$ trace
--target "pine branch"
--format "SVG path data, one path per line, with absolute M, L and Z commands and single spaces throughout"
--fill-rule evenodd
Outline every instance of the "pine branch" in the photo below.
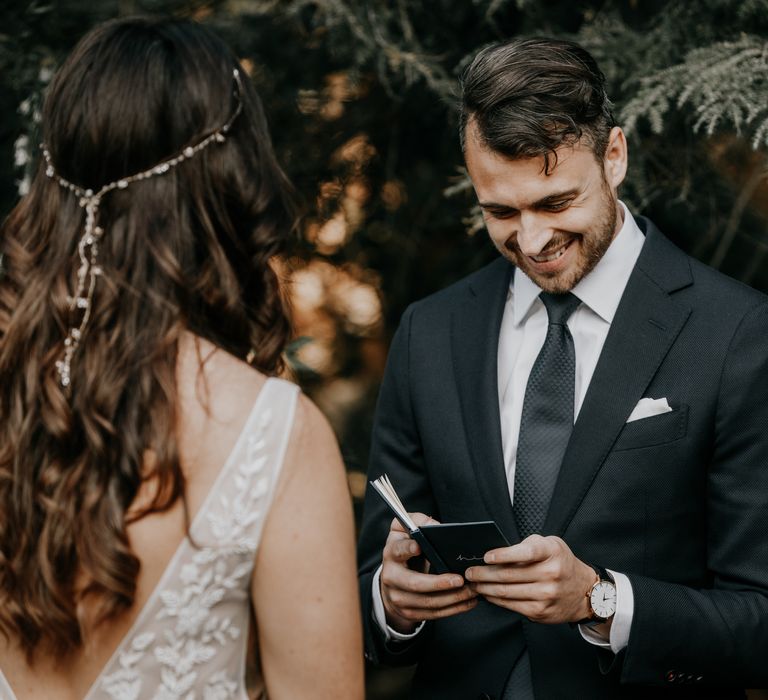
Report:
M 765 99 L 768 82 L 768 42 L 755 36 L 743 36 L 739 41 L 718 43 L 690 51 L 682 63 L 640 79 L 640 89 L 621 111 L 627 132 L 635 130 L 640 119 L 647 119 L 654 133 L 662 133 L 666 119 L 673 110 L 689 110 L 693 132 L 704 132 L 711 136 L 716 130 L 731 127 L 739 134 L 750 130 L 753 149 L 768 145 L 768 104 Z

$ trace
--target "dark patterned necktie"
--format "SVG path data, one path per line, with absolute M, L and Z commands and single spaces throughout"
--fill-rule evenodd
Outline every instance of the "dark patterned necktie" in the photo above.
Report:
M 581 301 L 572 294 L 553 294 L 543 292 L 539 295 L 547 310 L 549 321 L 546 338 L 529 376 L 524 398 L 516 459 L 513 499 L 513 511 L 521 538 L 540 531 L 543 525 L 568 441 L 573 428 L 575 377 L 575 355 L 573 339 L 566 325 L 568 319 Z

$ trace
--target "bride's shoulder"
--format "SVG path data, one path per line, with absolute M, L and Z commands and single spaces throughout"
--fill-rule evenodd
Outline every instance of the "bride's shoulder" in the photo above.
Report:
M 226 433 L 228 427 L 236 429 L 244 423 L 268 379 L 266 375 L 208 341 L 188 333 L 179 345 L 177 380 L 181 411 L 180 416 L 184 432 L 197 440 L 214 428 L 217 433 Z M 333 429 L 319 408 L 304 393 L 298 392 L 290 430 L 289 448 L 285 457 L 288 463 L 302 463 L 314 456 L 313 462 L 335 461 L 337 447 Z M 285 384 L 287 390 L 289 383 L 284 380 L 272 380 Z

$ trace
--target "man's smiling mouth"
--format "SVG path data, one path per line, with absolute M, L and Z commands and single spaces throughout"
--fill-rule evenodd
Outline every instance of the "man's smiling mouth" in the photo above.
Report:
M 571 239 L 554 251 L 545 255 L 529 256 L 534 262 L 541 263 L 550 262 L 558 259 L 564 254 L 574 239 Z

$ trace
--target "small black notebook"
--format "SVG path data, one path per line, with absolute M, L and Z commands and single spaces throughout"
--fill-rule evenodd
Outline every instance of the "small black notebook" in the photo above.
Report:
M 437 573 L 454 573 L 463 574 L 468 567 L 475 565 L 482 565 L 484 554 L 490 550 L 510 545 L 494 521 L 437 524 L 418 527 L 410 517 L 386 474 L 371 482 L 371 484 L 412 538 L 419 544 L 423 554 L 430 563 L 432 572 Z

